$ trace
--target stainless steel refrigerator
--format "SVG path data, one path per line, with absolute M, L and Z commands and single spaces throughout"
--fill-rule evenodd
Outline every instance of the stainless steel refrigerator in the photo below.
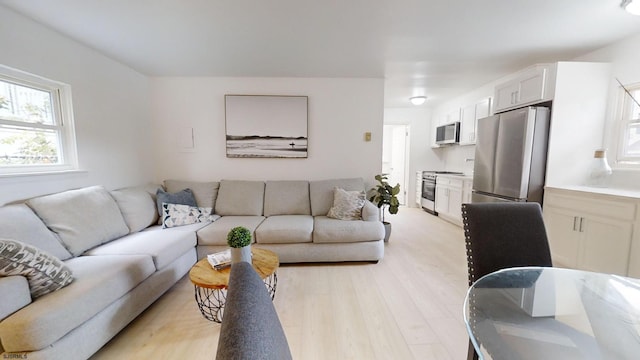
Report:
M 474 167 L 472 202 L 529 201 L 542 203 L 546 163 L 549 126 L 549 109 L 545 107 L 526 107 L 484 118 L 478 120 Z

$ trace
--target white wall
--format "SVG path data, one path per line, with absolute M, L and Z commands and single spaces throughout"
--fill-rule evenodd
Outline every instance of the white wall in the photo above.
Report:
M 409 168 L 408 173 L 409 187 L 407 190 L 407 205 L 415 207 L 414 195 L 416 191 L 416 182 L 415 177 L 416 171 L 431 170 L 438 170 L 444 168 L 444 161 L 439 157 L 440 153 L 431 149 L 429 141 L 431 128 L 430 126 L 432 111 L 428 108 L 386 108 L 384 111 L 384 124 L 398 124 L 409 125 L 410 129 L 409 148 Z M 417 184 L 418 187 L 422 184 Z
M 363 177 L 368 185 L 373 183 L 373 177 L 381 171 L 384 85 L 383 79 L 260 78 L 215 78 L 209 77 L 175 78 L 152 78 L 152 93 L 155 165 L 155 179 L 159 181 L 170 178 L 209 181 L 224 179 L 270 180 L 321 179 L 351 177 Z M 308 95 L 308 134 L 309 140 L 307 159 L 227 158 L 225 144 L 224 94 L 279 95 Z M 182 149 L 175 135 L 193 128 L 195 140 L 195 149 L 191 151 Z M 372 132 L 372 141 L 365 143 L 364 132 Z
M 143 183 L 152 180 L 151 146 L 148 78 L 74 41 L 5 8 L 0 5 L 0 64 L 28 72 L 71 85 L 79 163 L 82 172 L 73 174 L 0 178 L 0 204 L 12 201 L 83 186 L 100 184 L 113 188 Z
M 619 86 L 615 79 L 617 76 L 623 84 L 637 83 L 640 82 L 640 34 L 639 34 L 582 56 L 575 60 L 588 61 L 610 62 L 612 65 L 612 77 L 609 89 L 609 97 L 605 129 L 603 136 L 603 142 L 609 150 L 608 158 L 614 170 L 612 186 L 627 188 L 640 188 L 640 169 L 624 169 L 615 164 L 615 155 L 616 143 L 618 139 L 618 130 L 616 113 L 616 109 L 618 102 L 619 90 Z

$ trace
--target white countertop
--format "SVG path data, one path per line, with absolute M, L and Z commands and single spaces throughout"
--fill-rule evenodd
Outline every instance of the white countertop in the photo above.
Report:
M 455 179 L 470 180 L 474 179 L 472 175 L 464 174 L 460 175 L 454 174 L 437 174 L 438 177 L 445 177 Z
M 546 188 L 552 189 L 569 190 L 575 191 L 586 192 L 595 194 L 599 194 L 617 196 L 638 199 L 640 199 L 640 190 L 631 189 L 611 188 L 594 187 L 586 186 L 574 185 L 576 186 L 551 186 Z

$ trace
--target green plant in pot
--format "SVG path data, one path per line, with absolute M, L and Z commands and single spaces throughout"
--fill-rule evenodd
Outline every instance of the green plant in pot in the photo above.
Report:
M 388 242 L 391 231 L 391 224 L 385 221 L 385 209 L 388 209 L 389 214 L 396 214 L 399 209 L 399 201 L 397 197 L 400 191 L 400 185 L 399 183 L 392 187 L 387 181 L 388 179 L 388 174 L 375 175 L 375 180 L 379 183 L 371 189 L 373 195 L 368 199 L 380 209 L 382 221 L 385 227 L 385 237 L 384 241 Z
M 243 226 L 239 226 L 231 229 L 227 236 L 227 242 L 231 249 L 231 253 L 232 263 L 236 263 L 242 261 L 251 263 L 251 245 L 252 235 L 250 230 Z

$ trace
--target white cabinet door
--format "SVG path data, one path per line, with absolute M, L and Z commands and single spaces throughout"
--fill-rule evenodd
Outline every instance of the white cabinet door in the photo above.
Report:
M 509 108 L 514 107 L 517 103 L 517 98 L 516 96 L 519 89 L 519 80 L 515 80 L 502 84 L 496 85 L 495 90 L 495 110 L 498 111 Z
M 549 206 L 545 206 L 544 213 L 545 225 L 547 232 L 554 266 L 576 268 L 578 267 L 578 258 L 581 234 L 575 230 L 579 227 L 579 218 L 572 211 Z
M 476 120 L 476 105 L 474 104 L 462 108 L 461 111 L 460 138 L 459 145 L 466 145 L 475 144 Z
M 449 194 L 448 196 L 449 191 L 448 187 L 440 186 L 436 186 L 435 201 L 435 208 L 436 212 L 440 213 L 447 214 L 449 210 L 448 205 L 449 207 Z
M 476 132 L 478 119 L 480 119 L 489 116 L 490 111 L 491 97 L 489 97 L 474 104 L 462 108 L 460 112 L 461 123 L 460 130 L 460 145 L 472 145 L 476 143 Z
M 422 171 L 417 171 L 416 174 L 416 182 L 415 189 L 416 187 L 415 201 L 418 208 L 422 207 L 421 206 L 422 186 Z
M 453 187 L 449 189 L 448 196 L 448 211 L 447 215 L 449 215 L 456 223 L 461 224 L 462 222 L 461 206 L 462 204 L 462 192 L 460 188 L 453 188 Z
M 524 70 L 518 74 L 516 78 L 505 83 L 496 85 L 495 90 L 495 111 L 498 112 L 508 109 L 523 106 L 541 101 L 545 98 L 546 83 L 548 76 L 549 66 L 540 66 L 538 65 Z
M 462 197 L 462 203 L 471 203 L 472 193 L 472 185 L 473 181 L 469 179 L 465 180 L 464 180 L 463 186 Z
M 582 252 L 579 256 L 579 267 L 586 270 L 600 272 L 616 274 L 625 276 L 628 272 L 629 255 L 632 237 L 632 224 L 596 216 L 589 215 L 582 219 L 582 236 L 581 240 L 583 244 L 581 248 Z

